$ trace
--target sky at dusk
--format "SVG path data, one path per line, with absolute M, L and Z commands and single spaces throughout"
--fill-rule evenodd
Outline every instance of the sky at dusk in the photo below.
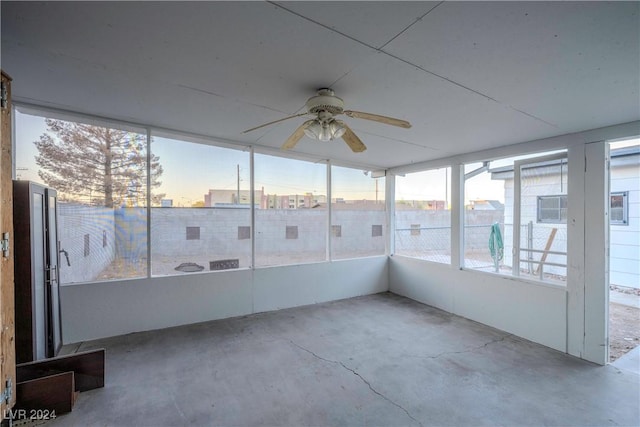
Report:
M 159 157 L 163 170 L 160 180 L 163 184 L 153 192 L 165 194 L 165 198 L 173 200 L 174 206 L 188 206 L 203 200 L 209 189 L 236 190 L 239 181 L 241 190 L 248 190 L 250 177 L 249 152 L 152 136 L 152 153 Z M 255 154 L 255 190 L 264 188 L 265 194 L 289 195 L 311 193 L 318 195 L 326 195 L 326 164 L 307 162 L 269 155 Z M 451 172 L 449 167 L 396 177 L 396 200 L 446 200 L 450 203 Z M 16 157 L 16 175 L 19 179 L 40 182 L 35 161 L 37 150 L 34 144 L 46 130 L 44 118 L 17 112 L 15 117 Z M 332 171 L 332 197 L 348 200 L 376 200 L 376 193 L 379 200 L 384 200 L 384 179 L 379 179 L 377 189 L 375 180 L 365 171 L 333 166 Z M 465 204 L 470 200 L 487 199 L 504 201 L 504 181 L 491 181 L 489 173 L 484 173 L 468 181 L 465 186 Z M 513 159 L 492 161 L 491 168 L 511 164 Z M 615 147 L 627 146 L 640 144 L 640 139 L 615 143 Z M 465 165 L 467 171 L 482 166 L 478 163 Z

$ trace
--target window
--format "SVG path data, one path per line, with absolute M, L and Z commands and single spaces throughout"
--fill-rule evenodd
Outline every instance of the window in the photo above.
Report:
M 376 224 L 384 224 L 386 220 L 385 193 L 385 177 L 374 178 L 371 172 L 358 169 L 332 166 L 331 173 L 332 186 L 331 217 L 332 231 L 331 255 L 332 259 L 343 259 L 381 255 L 385 254 L 386 248 L 384 239 L 377 239 L 371 238 L 372 234 L 371 225 Z M 381 225 L 376 232 L 382 237 L 384 231 Z
M 396 254 L 423 259 L 434 262 L 450 263 L 451 257 L 451 212 L 449 208 L 451 168 L 437 169 L 412 173 L 396 177 L 395 250 Z
M 177 139 L 161 131 L 151 133 L 127 124 L 116 124 L 96 119 L 53 119 L 18 106 L 16 113 L 16 178 L 38 182 L 55 188 L 58 194 L 60 243 L 73 262 L 61 266 L 61 284 L 186 274 L 175 267 L 185 264 L 226 265 L 226 260 L 234 260 L 233 268 L 250 267 L 253 258 L 257 267 L 323 261 L 331 257 L 337 259 L 383 255 L 386 249 L 385 177 L 364 170 L 331 166 L 332 200 L 328 200 L 328 165 L 259 154 L 254 155 L 254 171 L 249 150 L 219 147 L 191 136 Z M 327 249 L 328 238 L 335 239 L 329 255 Z M 328 203 L 332 203 L 332 216 L 328 215 Z M 251 194 L 252 171 L 255 191 Z M 252 209 L 256 228 L 252 230 Z
M 612 192 L 610 196 L 610 224 L 615 225 L 628 225 L 628 192 Z
M 250 154 L 243 151 L 176 139 L 154 134 L 151 143 L 151 150 L 162 166 L 161 184 L 152 190 L 151 227 L 151 272 L 153 276 L 160 276 L 190 274 L 174 270 L 179 264 L 192 263 L 203 266 L 230 259 L 237 260 L 239 267 L 248 268 L 251 263 L 251 252 L 250 225 Z M 261 199 L 258 193 L 255 197 L 256 203 Z
M 640 214 L 640 137 L 615 141 L 610 143 L 610 159 L 609 180 L 610 187 L 609 226 L 609 283 L 620 287 L 637 288 L 640 283 L 640 241 L 638 237 Z
M 200 227 L 191 227 L 187 226 L 186 229 L 186 240 L 200 240 Z
M 294 264 L 323 261 L 327 258 L 328 213 L 327 208 L 327 164 L 315 163 L 260 154 L 254 154 L 254 185 L 261 197 L 256 197 L 255 216 L 255 266 L 268 266 Z
M 565 151 L 515 157 L 465 165 L 464 256 L 464 268 L 530 278 L 548 282 L 565 283 L 567 274 L 567 229 L 568 165 Z
M 144 129 L 92 120 L 56 119 L 43 115 L 34 115 L 31 109 L 27 115 L 17 106 L 15 118 L 16 156 L 17 179 L 34 181 L 58 190 L 58 226 L 60 247 L 70 255 L 71 266 L 65 262 L 60 265 L 60 284 L 141 277 L 146 276 L 147 266 L 147 135 Z M 151 186 L 157 185 L 162 169 L 159 158 L 151 157 Z M 103 250 L 99 250 L 100 240 L 97 230 L 104 230 L 102 237 Z
M 567 214 L 567 195 L 558 195 L 556 196 L 538 196 L 537 201 L 537 223 L 559 223 L 566 224 Z

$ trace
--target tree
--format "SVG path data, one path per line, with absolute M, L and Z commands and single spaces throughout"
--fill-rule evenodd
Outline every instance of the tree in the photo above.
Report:
M 79 201 L 87 201 L 91 204 L 100 205 L 110 208 L 121 206 L 145 206 L 147 193 L 146 166 L 147 162 L 146 145 L 146 136 L 133 132 L 79 123 L 50 119 L 46 119 L 47 130 L 35 144 L 39 153 L 36 157 L 36 162 L 40 169 L 38 173 L 41 179 L 49 186 L 58 190 L 61 198 Z M 159 179 L 163 172 L 158 156 L 150 155 L 151 191 L 161 185 Z M 152 193 L 152 204 L 158 204 L 165 195 Z

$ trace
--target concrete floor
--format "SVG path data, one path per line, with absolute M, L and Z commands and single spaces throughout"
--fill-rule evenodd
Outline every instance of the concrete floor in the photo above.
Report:
M 640 375 L 611 366 L 600 367 L 491 328 L 389 293 L 368 296 L 249 316 L 87 342 L 70 348 L 82 350 L 104 347 L 107 353 L 106 387 L 81 394 L 72 413 L 56 418 L 49 426 L 329 426 L 396 426 L 565 425 L 575 426 L 640 425 Z

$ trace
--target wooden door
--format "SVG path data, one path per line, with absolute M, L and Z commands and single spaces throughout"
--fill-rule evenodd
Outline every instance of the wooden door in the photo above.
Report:
M 0 393 L 2 397 L 0 407 L 2 418 L 15 403 L 15 341 L 14 296 L 13 211 L 11 121 L 11 78 L 2 71 L 1 76 L 3 101 L 1 107 L 0 147 L 1 151 L 0 162 L 0 240 L 8 233 L 9 239 L 8 255 L 5 251 L 0 254 L 0 319 L 1 323 L 0 336 Z M 5 399 L 5 391 L 9 382 L 13 391 L 9 399 Z

